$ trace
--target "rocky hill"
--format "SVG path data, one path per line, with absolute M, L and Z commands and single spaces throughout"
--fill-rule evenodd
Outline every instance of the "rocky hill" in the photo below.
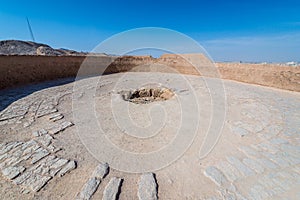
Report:
M 85 53 L 73 51 L 74 50 L 62 49 L 54 49 L 48 45 L 29 41 L 9 40 L 3 40 L 5 41 L 0 41 L 0 55 L 45 55 L 50 56 L 71 55 L 85 55 Z

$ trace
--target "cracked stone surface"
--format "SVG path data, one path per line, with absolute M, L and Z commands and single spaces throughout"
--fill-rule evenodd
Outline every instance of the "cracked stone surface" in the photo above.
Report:
M 2 152 L 7 152 L 1 158 L 0 163 L 3 176 L 12 181 L 14 184 L 19 185 L 32 191 L 37 192 L 45 186 L 57 173 L 61 171 L 60 176 L 64 175 L 71 170 L 75 169 L 74 161 L 69 161 L 65 159 L 59 158 L 54 155 L 50 155 L 50 153 L 45 146 L 39 144 L 34 140 L 32 139 L 26 142 L 2 143 Z
M 221 186 L 227 183 L 228 182 L 223 173 L 215 167 L 214 166 L 211 166 L 207 167 L 204 173 L 204 174 L 217 184 L 219 186 Z
M 76 197 L 76 199 L 81 200 L 86 200 L 90 199 L 97 190 L 103 178 L 108 174 L 109 170 L 109 165 L 106 163 L 102 164 L 102 163 L 98 165 L 92 174 L 92 175 L 88 180 L 83 187 L 81 191 Z
M 92 195 L 95 193 L 98 188 L 98 187 L 101 182 L 101 180 L 96 178 L 97 177 L 93 177 L 89 179 L 84 186 L 82 190 L 76 198 L 76 199 L 81 200 L 87 200 L 91 199 Z
M 114 200 L 118 199 L 118 196 L 120 188 L 122 181 L 122 179 L 120 178 L 114 177 L 112 178 L 111 178 L 109 182 L 105 188 L 103 194 L 103 198 L 101 199 L 106 200 Z
M 103 76 L 96 87 L 91 85 L 83 85 L 78 94 L 74 97 L 73 84 L 67 79 L 54 81 L 41 84 L 0 91 L 0 194 L 2 199 L 74 199 L 83 190 L 87 192 L 82 198 L 102 199 L 105 194 L 115 194 L 117 183 L 111 186 L 110 182 L 115 176 L 123 180 L 118 199 L 139 199 L 144 194 L 151 194 L 149 198 L 171 199 L 299 199 L 300 177 L 300 149 L 299 145 L 300 93 L 223 80 L 226 93 L 226 117 L 219 141 L 207 157 L 199 160 L 199 150 L 209 127 L 213 106 L 209 92 L 218 94 L 218 89 L 208 90 L 206 82 L 213 87 L 217 80 L 208 78 L 204 81 L 202 78 L 194 76 L 184 76 L 195 90 L 189 90 L 184 84 L 177 86 L 182 79 L 177 74 L 147 73 L 128 73 Z M 150 177 L 142 179 L 140 174 L 133 174 L 106 167 L 102 168 L 93 176 L 100 163 L 106 163 L 106 160 L 96 160 L 82 143 L 76 131 L 77 124 L 73 120 L 72 100 L 81 101 L 89 91 L 94 91 L 95 113 L 103 129 L 108 132 L 111 142 L 122 149 L 136 153 L 152 152 L 165 146 L 173 139 L 180 122 L 179 106 L 176 107 L 176 97 L 191 98 L 195 95 L 199 101 L 199 114 L 201 123 L 196 136 L 190 148 L 177 160 L 164 168 L 154 172 L 156 180 Z M 172 98 L 162 102 L 166 107 L 165 113 L 167 117 L 165 123 L 149 141 L 136 139 L 125 134 L 124 130 L 114 123 L 114 117 L 110 111 L 112 99 L 118 97 L 120 91 L 129 91 L 143 87 L 138 82 L 153 82 L 158 79 L 162 86 L 167 83 L 174 94 Z M 125 101 L 120 103 L 120 107 L 128 106 L 131 118 L 141 127 L 146 127 L 155 122 L 155 118 L 151 118 L 151 106 L 157 103 L 145 104 L 135 104 Z
M 99 164 L 94 171 L 92 176 L 93 176 L 99 179 L 103 179 L 109 172 L 109 167 L 108 163 L 103 163 L 105 164 Z
M 139 200 L 156 200 L 158 199 L 157 192 L 157 184 L 153 173 L 147 173 L 142 175 L 139 182 L 138 195 Z
M 12 101 L 10 106 L 4 108 L 5 100 L 1 100 L 1 110 L 0 114 L 1 118 L 1 134 L 5 133 L 5 128 L 7 125 L 11 129 L 20 131 L 24 131 L 24 136 L 14 137 L 14 135 L 7 137 L 8 141 L 0 144 L 0 163 L 2 176 L 9 180 L 19 188 L 21 193 L 29 195 L 38 192 L 43 188 L 59 173 L 60 178 L 76 168 L 76 163 L 72 160 L 64 159 L 55 154 L 61 149 L 52 143 L 55 142 L 55 138 L 49 134 L 50 127 L 58 127 L 60 128 L 59 132 L 63 131 L 71 126 L 72 123 L 67 121 L 57 124 L 53 123 L 63 118 L 63 114 L 58 113 L 58 101 L 60 97 L 46 97 L 37 95 L 37 98 L 16 101 Z M 44 121 L 45 118 L 52 113 L 57 113 L 51 119 Z M 23 93 L 17 93 L 15 98 L 19 98 L 18 95 L 23 96 Z M 35 126 L 39 121 L 41 126 Z M 17 125 L 21 125 L 19 130 Z M 6 99 L 5 95 L 1 97 Z M 2 134 L 0 138 L 4 138 Z M 35 127 L 42 127 L 38 129 Z

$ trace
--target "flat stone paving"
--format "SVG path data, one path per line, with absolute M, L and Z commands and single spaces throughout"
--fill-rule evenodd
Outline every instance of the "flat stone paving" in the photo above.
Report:
M 216 158 L 201 161 L 198 167 L 198 174 L 189 174 L 186 168 L 186 177 L 190 182 L 191 186 L 201 180 L 202 185 L 197 185 L 201 194 L 195 190 L 190 195 L 184 194 L 184 188 L 182 192 L 166 185 L 165 176 L 159 176 L 167 174 L 168 168 L 157 172 L 155 181 L 153 174 L 144 174 L 136 181 L 136 185 L 130 187 L 136 199 L 168 199 L 169 195 L 174 199 L 254 199 L 258 200 L 269 199 L 300 199 L 300 94 L 298 93 L 250 85 L 228 81 L 224 81 L 228 102 L 227 108 L 228 112 L 225 125 L 227 129 L 213 152 Z M 75 173 L 78 164 L 76 160 L 64 157 L 63 146 L 57 146 L 53 144 L 56 134 L 63 134 L 66 129 L 74 130 L 75 124 L 70 119 L 65 119 L 64 114 L 60 112 L 61 99 L 72 94 L 70 84 L 47 88 L 62 83 L 69 83 L 65 79 L 54 83 L 47 83 L 43 86 L 39 85 L 26 88 L 1 91 L 0 100 L 0 136 L 4 141 L 0 143 L 0 169 L 2 178 L 20 188 L 19 199 L 23 195 L 30 192 L 37 193 L 54 179 L 58 180 L 70 174 Z M 73 196 L 65 199 L 90 199 L 100 186 L 104 191 L 103 199 L 115 198 L 122 197 L 122 185 L 126 185 L 126 180 L 121 176 L 109 178 L 109 183 L 101 186 L 101 182 L 108 172 L 106 166 L 100 165 L 95 171 L 87 172 L 91 174 L 85 185 Z M 30 137 L 19 139 L 15 137 L 10 138 L 10 134 L 14 134 L 15 127 L 21 127 L 29 133 Z M 170 184 L 177 183 L 176 174 L 172 174 Z M 175 91 L 176 95 L 188 95 L 188 92 L 181 92 Z M 43 127 L 36 129 L 32 128 L 39 123 L 43 123 Z M 101 98 L 109 94 L 110 90 L 100 94 Z M 192 83 L 197 86 L 197 81 L 191 75 Z M 114 81 L 106 77 L 107 85 Z M 223 145 L 226 151 L 217 148 Z M 201 86 L 195 92 L 201 92 Z M 160 193 L 161 189 L 165 193 Z
M 299 118 L 300 103 L 299 94 L 293 91 L 289 97 L 289 92 L 283 91 L 281 95 L 279 90 L 269 91 L 265 88 L 258 88 L 257 89 L 251 88 L 239 95 L 238 103 L 241 108 L 240 116 L 239 120 L 232 121 L 230 126 L 232 134 L 236 134 L 242 138 L 252 138 L 256 142 L 250 142 L 253 144 L 238 145 L 236 153 L 232 153 L 204 170 L 204 174 L 212 180 L 217 185 L 217 189 L 222 197 L 217 196 L 213 196 L 212 199 L 262 199 L 299 199 L 300 179 L 299 169 L 300 161 L 300 150 L 299 139 L 300 129 Z M 284 99 L 285 94 L 288 98 Z M 247 95 L 242 97 L 243 93 Z M 235 101 L 233 105 L 238 104 Z
M 37 131 L 33 133 L 33 139 L 26 141 L 21 141 L 5 143 L 1 143 L 0 155 L 0 168 L 2 172 L 3 176 L 10 180 L 15 184 L 32 191 L 37 192 L 49 182 L 53 178 L 56 176 L 60 177 L 71 171 L 76 168 L 76 162 L 61 158 L 55 155 L 60 149 L 51 144 L 54 138 L 47 132 L 49 131 L 43 129 L 42 131 Z M 68 128 L 71 123 L 69 122 L 64 122 L 61 124 L 53 125 L 56 127 L 60 127 L 60 129 L 67 128 L 64 124 L 68 124 Z

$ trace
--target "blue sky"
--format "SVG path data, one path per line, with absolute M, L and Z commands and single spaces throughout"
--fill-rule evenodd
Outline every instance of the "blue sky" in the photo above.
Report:
M 102 41 L 120 32 L 139 27 L 163 27 L 178 31 L 191 37 L 200 43 L 208 52 L 215 61 L 269 61 L 275 62 L 300 61 L 300 0 L 294 0 L 274 1 L 268 0 L 235 1 L 231 0 L 192 1 L 188 0 L 184 1 L 162 1 L 147 0 L 99 1 L 24 1 L 2 0 L 0 5 L 0 40 L 9 39 L 31 40 L 26 21 L 28 16 L 37 42 L 45 43 L 56 48 L 62 47 L 81 51 L 90 51 Z

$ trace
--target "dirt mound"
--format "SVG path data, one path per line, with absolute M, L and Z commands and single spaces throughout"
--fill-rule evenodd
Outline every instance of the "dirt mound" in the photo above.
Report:
M 0 41 L 0 55 L 46 55 L 50 56 L 67 55 L 85 55 L 85 53 L 77 52 L 72 50 L 64 49 L 54 49 L 51 47 L 45 44 L 37 43 L 29 41 L 9 40 L 3 40 L 5 41 Z
M 52 48 L 50 46 L 43 44 L 32 42 L 26 41 L 10 40 L 6 40 L 4 41 L 0 41 L 0 54 L 5 55 L 36 55 L 37 48 L 42 47 Z

